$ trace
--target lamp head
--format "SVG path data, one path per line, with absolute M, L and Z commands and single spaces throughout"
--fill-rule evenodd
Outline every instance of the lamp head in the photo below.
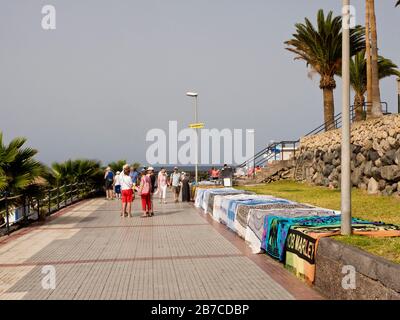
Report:
M 192 92 L 187 92 L 186 95 L 190 97 L 197 97 L 198 95 L 198 93 Z

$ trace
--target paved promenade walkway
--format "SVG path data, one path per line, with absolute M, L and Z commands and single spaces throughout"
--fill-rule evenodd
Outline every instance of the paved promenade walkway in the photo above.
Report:
M 208 218 L 190 204 L 178 204 L 156 205 L 156 217 L 140 219 L 139 200 L 135 201 L 134 218 L 119 218 L 119 201 L 107 201 L 101 198 L 85 201 L 65 209 L 49 219 L 46 224 L 33 226 L 0 239 L 0 299 L 222 299 L 321 299 L 320 295 L 298 280 L 275 261 L 264 255 L 252 255 L 244 242 L 224 227 Z M 43 289 L 42 282 L 47 266 L 53 266 L 56 273 L 54 289 Z

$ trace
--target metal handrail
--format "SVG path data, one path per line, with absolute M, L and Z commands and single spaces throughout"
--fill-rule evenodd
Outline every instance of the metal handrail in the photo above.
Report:
M 295 156 L 296 146 L 299 142 L 299 140 L 295 141 L 288 141 L 274 142 L 269 145 L 251 158 L 238 166 L 236 167 L 240 168 L 244 168 L 250 164 L 254 166 L 260 166 L 264 164 L 273 158 L 277 159 L 277 151 L 276 153 L 277 148 L 281 146 L 281 152 L 284 152 L 283 148 L 288 145 L 294 146 L 293 151 L 293 155 L 295 159 Z
M 284 141 L 271 143 L 248 160 L 237 166 L 237 168 L 243 168 L 247 166 L 247 164 L 251 163 L 255 166 L 260 165 L 270 160 L 273 156 L 265 158 L 261 159 L 259 158 L 269 151 L 273 150 L 276 146 L 287 144 L 296 144 L 300 142 L 300 140 L 295 141 Z M 333 120 L 329 122 L 326 122 L 304 135 L 306 137 L 324 132 L 327 127 L 330 128 L 337 129 L 341 127 L 342 123 L 342 112 L 335 115 Z M 356 108 L 354 105 L 350 107 L 350 112 L 351 120 L 354 121 L 355 119 L 355 114 Z M 384 114 L 388 114 L 388 102 L 381 102 L 382 108 Z M 365 102 L 363 105 L 363 112 L 365 112 L 368 106 L 373 104 L 370 102 Z
M 339 114 L 335 115 L 333 120 L 329 122 L 324 123 L 316 128 L 305 135 L 305 137 L 312 135 L 318 134 L 324 131 L 326 127 L 330 127 L 334 125 L 333 129 L 337 129 L 341 127 L 342 121 L 342 113 L 337 113 Z M 356 106 L 352 105 L 350 108 L 350 113 L 351 119 L 354 123 L 355 117 Z M 382 108 L 384 114 L 388 114 L 388 103 L 386 102 L 381 102 Z M 363 112 L 366 112 L 366 110 L 368 106 L 372 105 L 372 103 L 370 102 L 366 102 L 364 103 L 363 104 Z
M 0 228 L 7 227 L 7 234 L 10 234 L 10 226 L 18 223 L 22 221 L 27 221 L 31 217 L 37 215 L 37 219 L 39 219 L 40 214 L 44 212 L 49 215 L 67 206 L 88 196 L 94 192 L 96 192 L 96 189 L 85 183 L 81 182 L 81 183 L 76 182 L 74 183 L 66 184 L 55 188 L 44 190 L 42 196 L 34 198 L 27 198 L 24 194 L 14 195 L 10 195 L 6 192 L 4 197 L 0 198 L 0 203 L 3 203 L 5 208 L 0 211 L 0 216 L 4 217 L 6 222 L 0 224 Z M 22 210 L 22 216 L 15 219 L 14 221 L 10 222 L 9 216 L 16 210 Z M 16 206 L 15 200 L 20 199 L 22 198 L 23 202 L 21 205 Z M 62 188 L 64 192 L 59 192 Z

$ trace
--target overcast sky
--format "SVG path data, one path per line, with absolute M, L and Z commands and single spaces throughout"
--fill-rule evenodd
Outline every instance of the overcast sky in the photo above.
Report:
M 16 136 L 27 136 L 29 144 L 40 151 L 38 158 L 45 163 L 83 157 L 96 159 L 106 162 L 122 158 L 145 163 L 146 133 L 151 128 L 168 128 L 168 120 L 177 120 L 182 128 L 193 120 L 193 102 L 184 95 L 187 90 L 196 90 L 200 93 L 199 104 L 200 120 L 210 128 L 255 128 L 257 149 L 272 140 L 295 139 L 323 122 L 322 94 L 318 86 L 319 76 L 309 80 L 304 62 L 293 61 L 293 55 L 285 50 L 283 42 L 291 37 L 296 22 L 302 22 L 306 16 L 314 20 L 319 7 L 340 14 L 341 0 L 124 0 L 0 0 L 0 127 L 7 141 Z M 400 64 L 400 44 L 397 31 L 400 26 L 400 8 L 394 9 L 394 0 L 376 1 L 377 11 L 380 53 Z M 47 4 L 54 5 L 57 11 L 57 30 L 45 31 L 41 28 L 42 7 Z M 382 100 L 389 102 L 391 111 L 397 110 L 396 80 L 392 78 L 382 82 Z M 359 23 L 364 23 L 364 0 L 352 1 L 357 9 Z M 340 79 L 335 95 L 337 111 L 341 108 L 340 89 Z

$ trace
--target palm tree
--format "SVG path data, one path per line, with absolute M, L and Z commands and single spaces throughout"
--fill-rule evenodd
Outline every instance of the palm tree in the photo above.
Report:
M 319 10 L 317 16 L 317 25 L 316 29 L 306 17 L 305 22 L 296 24 L 296 32 L 291 40 L 284 42 L 288 46 L 286 49 L 296 54 L 296 59 L 304 60 L 309 67 L 320 75 L 320 87 L 323 91 L 325 129 L 328 130 L 334 129 L 334 98 L 333 91 L 336 87 L 336 83 L 334 76 L 340 72 L 342 57 L 342 16 L 333 17 L 333 12 L 329 12 L 325 18 L 323 10 Z M 357 27 L 351 30 L 350 34 L 351 48 L 351 57 L 365 47 L 365 42 L 363 29 Z
M 3 135 L 1 131 L 0 133 L 0 191 L 5 190 L 7 186 L 7 181 L 6 170 L 14 160 L 16 156 L 18 151 L 16 146 L 18 145 L 14 142 L 10 143 L 8 146 L 4 145 L 3 140 Z
M 86 183 L 90 184 L 97 180 L 99 175 L 102 175 L 101 165 L 99 161 L 83 159 L 71 160 L 71 159 L 61 163 L 53 163 L 52 166 L 50 179 L 51 179 L 59 186 L 64 184 L 75 183 Z
M 141 164 L 139 162 L 135 162 L 130 166 L 133 167 L 135 169 L 137 169 L 141 167 Z
M 73 169 L 72 160 L 68 160 L 68 161 L 62 163 L 58 163 L 56 162 L 52 164 L 51 169 L 51 174 L 57 186 L 61 186 L 62 185 L 71 183 L 73 180 Z
M 364 117 L 363 112 L 363 107 L 365 102 L 365 98 L 364 96 L 367 90 L 367 61 L 364 49 L 354 56 L 350 63 L 350 72 L 351 84 L 353 89 L 355 93 L 354 103 L 355 113 L 355 120 L 358 121 L 363 120 Z M 378 60 L 379 80 L 393 75 L 400 76 L 400 72 L 396 64 L 395 64 L 389 59 L 379 56 Z
M 370 32 L 370 9 L 369 2 L 370 1 L 366 0 L 366 19 L 365 17 L 366 23 L 365 31 L 366 47 L 366 53 L 367 71 L 366 69 L 367 77 L 367 117 L 370 117 L 372 108 L 372 98 L 373 94 L 372 81 L 372 70 L 371 63 L 372 65 L 371 54 Z
M 114 173 L 118 171 L 122 171 L 122 167 L 126 164 L 127 164 L 127 161 L 125 160 L 119 160 L 115 162 L 113 162 L 108 165 Z
M 99 175 L 103 175 L 100 162 L 93 160 L 81 159 L 79 159 L 74 161 L 73 166 L 74 174 L 73 172 L 75 182 L 82 183 L 92 184 L 96 182 L 98 179 Z
M 368 19 L 369 31 L 367 28 L 367 40 L 370 36 L 370 50 L 371 64 L 370 68 L 371 76 L 371 86 L 372 90 L 371 94 L 372 104 L 370 111 L 370 118 L 375 118 L 379 117 L 383 115 L 382 110 L 380 94 L 379 80 L 378 57 L 378 53 L 377 26 L 375 8 L 375 0 L 366 0 L 367 2 Z M 367 47 L 369 49 L 368 44 Z
M 37 150 L 24 146 L 27 140 L 25 138 L 19 137 L 12 140 L 8 145 L 4 145 L 2 133 L 0 131 L 0 191 L 6 190 L 10 193 L 17 194 L 22 192 L 31 185 L 35 184 L 37 180 L 44 172 L 44 167 L 41 163 L 33 158 L 37 154 Z

